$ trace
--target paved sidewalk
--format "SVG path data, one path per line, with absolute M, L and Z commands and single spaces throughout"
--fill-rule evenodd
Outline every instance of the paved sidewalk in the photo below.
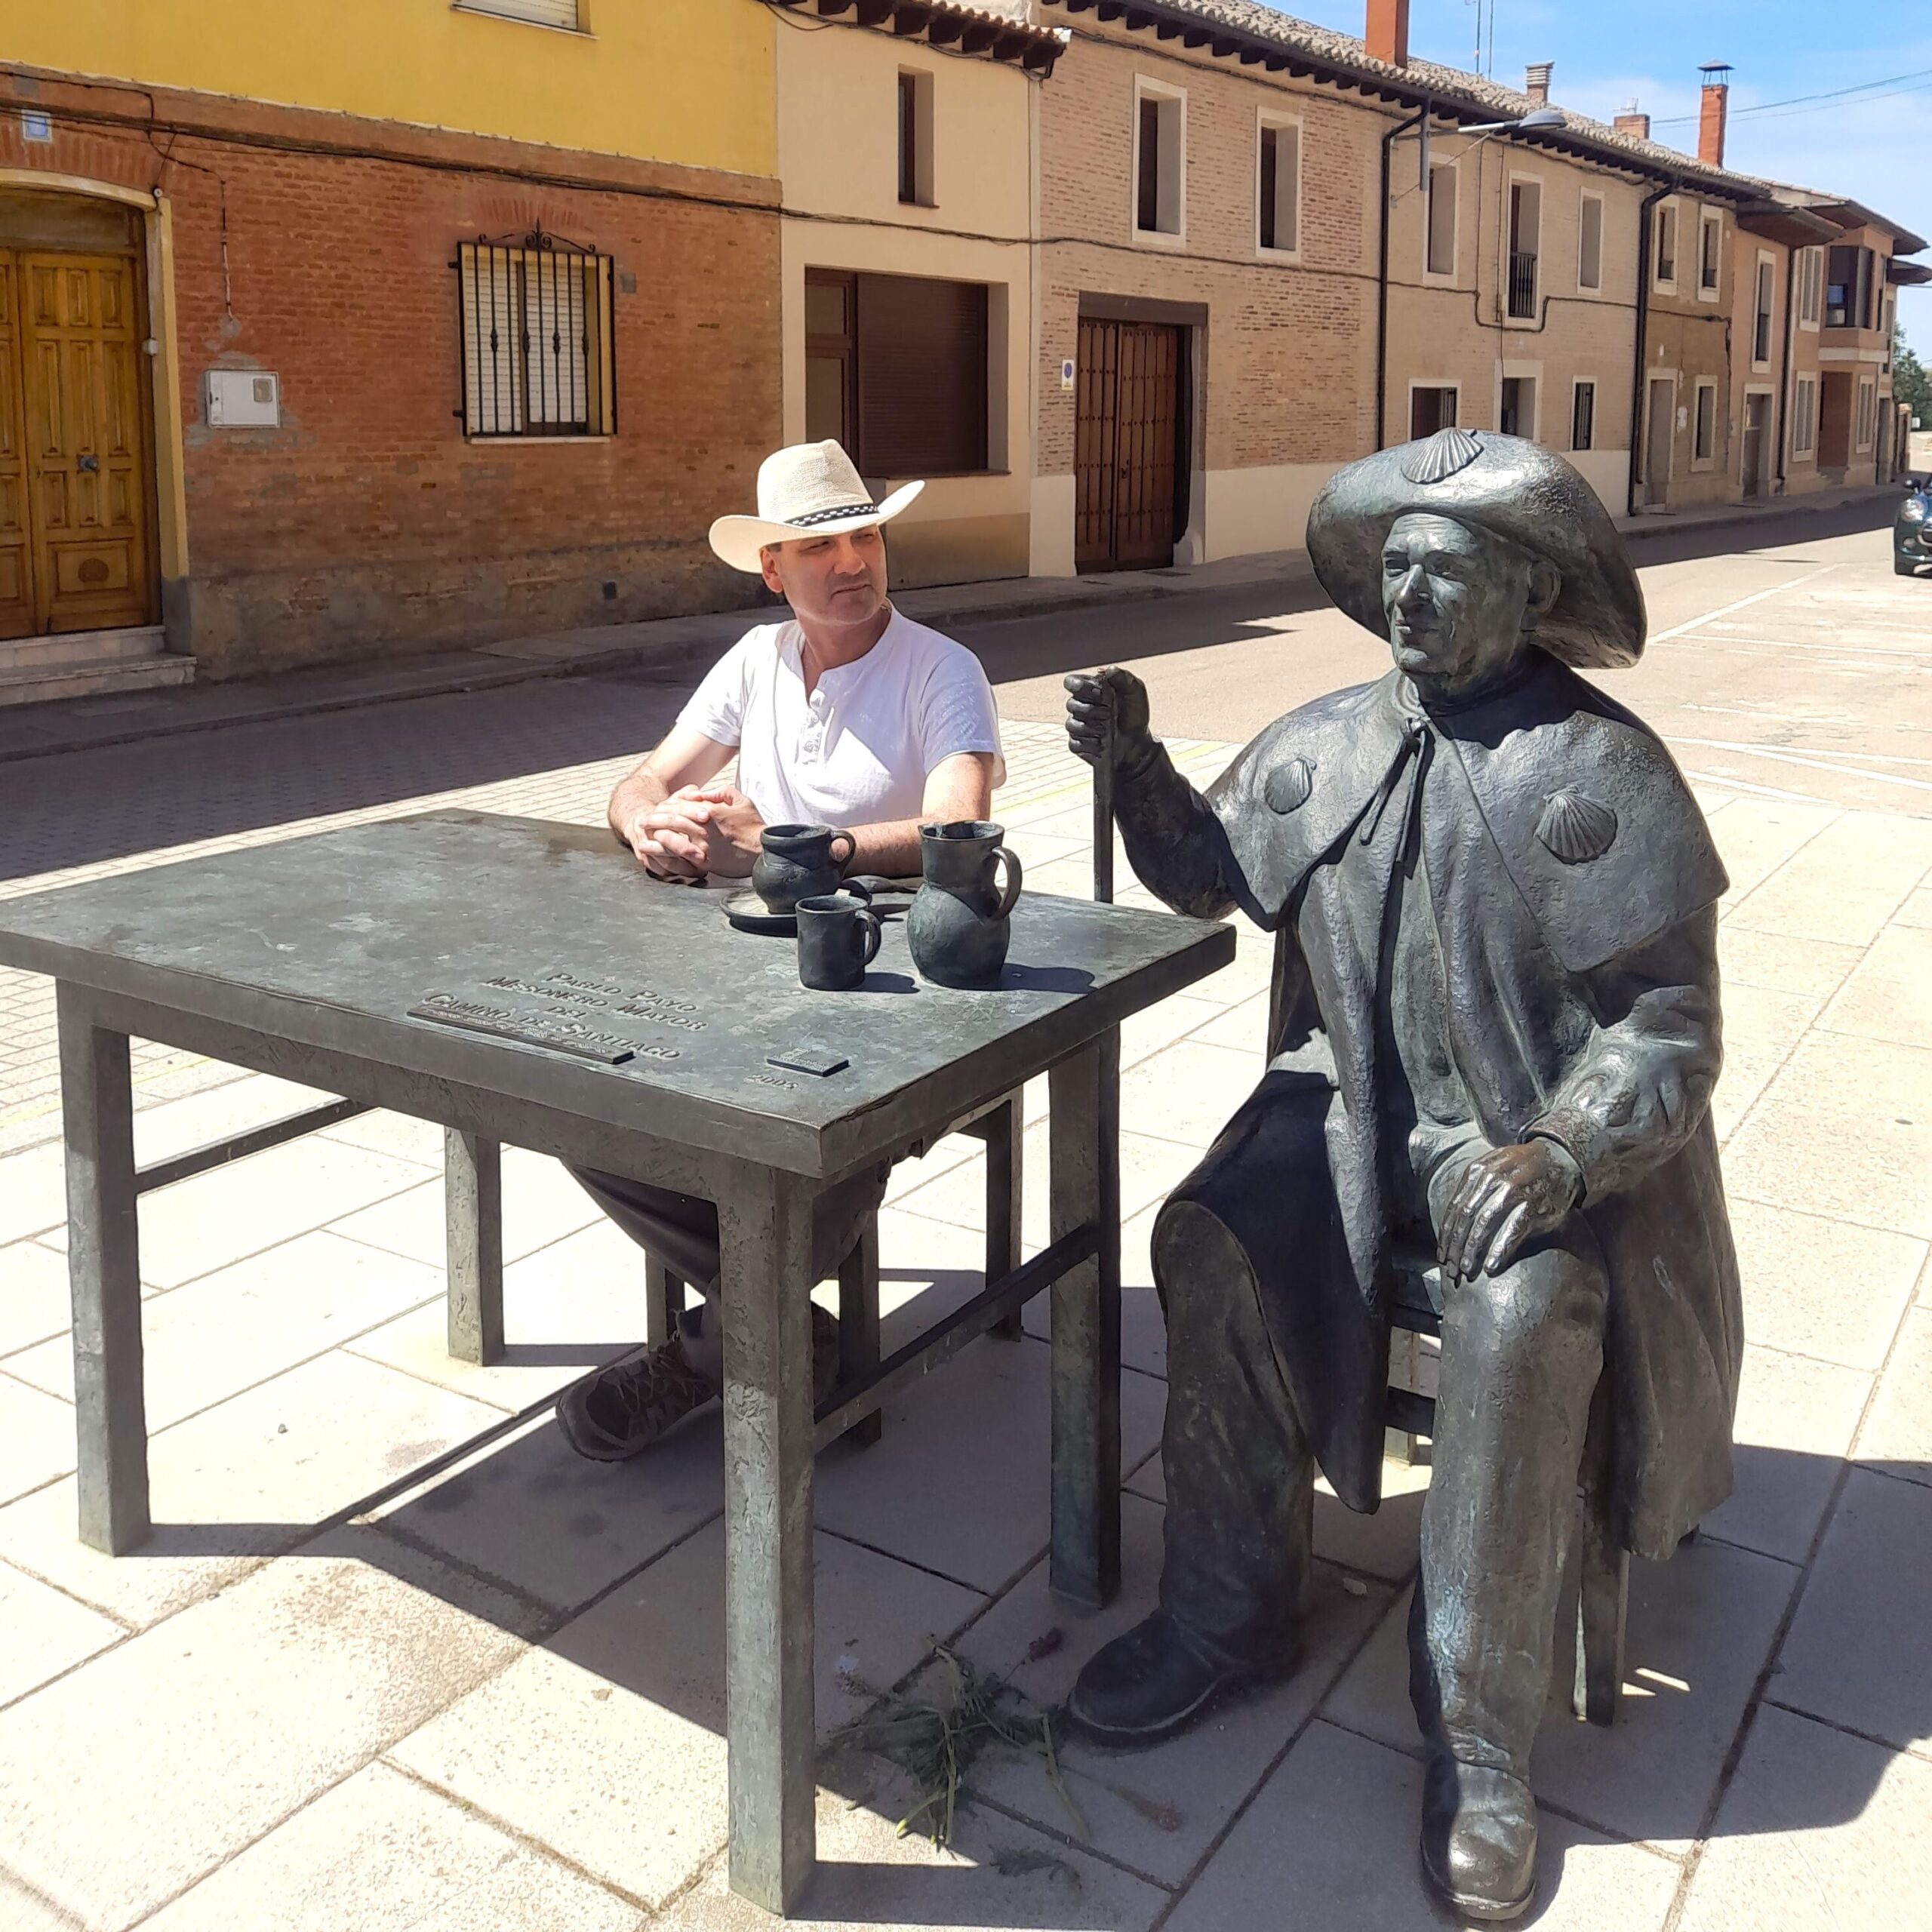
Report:
M 641 670 L 669 679 L 696 677 L 761 614 L 742 609 L 504 640 L 459 651 L 288 672 L 273 677 L 0 708 L 0 763 L 230 725 L 356 708 L 430 695 L 486 690 L 542 678 Z M 1311 578 L 1305 552 L 1287 550 L 1163 570 L 1013 580 L 900 592 L 894 601 L 913 617 L 946 629 L 1257 586 L 1306 583 Z M 1890 501 L 1897 492 L 1889 485 L 1617 519 L 1620 528 L 1641 548 L 1649 540 L 1747 528 L 1801 533 L 1820 515 L 1854 506 Z
M 762 1922 L 724 1889 L 721 1478 L 715 1413 L 632 1466 L 586 1465 L 563 1448 L 545 1406 L 561 1383 L 635 1343 L 643 1298 L 640 1260 L 552 1163 L 507 1156 L 508 1359 L 479 1371 L 443 1354 L 438 1136 L 419 1123 L 375 1115 L 149 1198 L 142 1216 L 157 1540 L 115 1562 L 76 1544 L 58 1151 L 48 1140 L 0 1161 L 0 1926 L 361 1932 L 379 1927 L 746 1928 Z M 1716 1101 L 1743 1266 L 1749 1347 L 1737 1494 L 1668 1567 L 1637 1566 L 1624 1721 L 1607 1734 L 1551 1713 L 1538 1755 L 1549 1927 L 1740 1931 L 1910 1921 L 1931 1843 L 1932 1301 L 1921 1286 L 1932 1229 L 1932 1066 L 1912 997 L 1932 970 L 1932 821 L 1705 789 L 1734 884 L 1721 928 L 1729 1057 Z M 1383 1511 L 1359 1519 L 1322 1497 L 1307 1659 L 1294 1678 L 1151 1754 L 1066 1753 L 1081 1829 L 1037 1767 L 1013 1762 L 979 1774 L 953 1858 L 894 1831 L 909 1798 L 902 1774 L 849 1746 L 827 1754 L 812 1924 L 848 1926 L 1428 1928 L 1412 1848 L 1420 1770 L 1401 1640 L 1424 1471 L 1394 1466 Z M 1232 967 L 1131 1025 L 1124 1045 L 1125 1592 L 1104 1617 L 1065 1623 L 1045 1597 L 1047 1349 L 984 1340 L 889 1407 L 881 1444 L 822 1458 L 818 1492 L 820 1724 L 828 1733 L 921 1670 L 936 1637 L 1051 1701 L 1096 1645 L 1148 1607 L 1158 1567 L 1164 1345 L 1146 1256 L 1152 1215 L 1257 1075 L 1269 955 L 1247 931 Z M 978 1263 L 982 1154 L 958 1140 L 901 1169 L 882 1221 L 891 1340 L 968 1291 Z M 1086 891 L 1087 782 L 1048 726 L 1017 726 L 1002 812 L 1038 891 Z M 205 1066 L 151 1081 L 137 1137 L 149 1159 L 300 1104 L 299 1089 Z M 594 820 L 611 766 L 596 761 L 485 787 L 499 807 Z M 1044 1239 L 1043 1094 L 1029 1094 L 1029 1247 Z M 475 1454 L 373 1511 L 358 1500 L 507 1423 Z M 1200 783 L 1228 748 L 1176 746 Z

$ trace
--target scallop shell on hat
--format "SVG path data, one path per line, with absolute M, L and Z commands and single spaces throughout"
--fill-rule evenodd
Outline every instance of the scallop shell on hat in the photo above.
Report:
M 1573 864 L 1594 860 L 1608 851 L 1617 832 L 1618 820 L 1615 811 L 1578 791 L 1565 789 L 1550 795 L 1537 828 L 1537 839 L 1562 863 Z
M 1412 484 L 1428 485 L 1440 482 L 1466 469 L 1481 455 L 1483 446 L 1475 434 L 1453 426 L 1435 432 L 1404 457 L 1401 464 L 1401 474 Z

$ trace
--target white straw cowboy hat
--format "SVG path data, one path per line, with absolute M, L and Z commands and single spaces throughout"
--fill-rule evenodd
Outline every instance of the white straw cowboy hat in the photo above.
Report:
M 760 466 L 757 482 L 758 515 L 729 515 L 714 521 L 708 534 L 712 549 L 728 565 L 742 572 L 756 573 L 761 570 L 759 552 L 763 546 L 872 527 L 887 521 L 909 505 L 924 487 L 922 481 L 909 482 L 875 504 L 852 461 L 837 441 L 831 440 L 785 448 L 768 457 Z

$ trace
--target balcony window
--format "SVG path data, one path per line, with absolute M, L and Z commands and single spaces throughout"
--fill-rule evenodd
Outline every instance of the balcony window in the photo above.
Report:
M 1602 227 L 1604 204 L 1601 196 L 1585 194 L 1580 205 L 1579 233 L 1578 286 L 1580 291 L 1596 291 L 1601 287 Z
M 1774 269 L 1771 262 L 1761 259 L 1757 266 L 1756 296 L 1752 340 L 1753 361 L 1760 365 L 1767 365 L 1770 358 L 1774 281 Z
M 1874 281 L 1872 250 L 1842 245 L 1828 250 L 1825 277 L 1824 326 L 1828 328 L 1863 328 L 1870 327 Z
M 1720 218 L 1707 215 L 1702 219 L 1700 229 L 1699 283 L 1700 293 L 1714 293 L 1718 289 L 1721 227 Z
M 1141 235 L 1180 238 L 1183 231 L 1185 97 L 1140 83 L 1137 95 L 1135 128 L 1135 229 Z
M 1259 131 L 1257 165 L 1257 245 L 1263 251 L 1293 254 L 1299 249 L 1300 124 L 1292 122 L 1262 124 Z
M 1534 319 L 1537 303 L 1537 261 L 1540 240 L 1540 189 L 1535 182 L 1518 181 L 1510 185 L 1510 245 L 1506 311 L 1512 319 Z
M 897 198 L 901 205 L 925 206 L 933 205 L 933 76 L 930 72 L 903 69 L 897 76 Z
M 1694 426 L 1693 462 L 1706 466 L 1714 461 L 1716 394 L 1715 384 L 1700 382 L 1696 389 Z
M 1529 439 L 1534 438 L 1536 429 L 1536 383 L 1534 378 L 1527 377 L 1506 377 L 1502 383 L 1499 428 L 1502 434 Z
M 1595 383 L 1592 381 L 1578 380 L 1574 389 L 1571 447 L 1573 451 L 1587 451 L 1594 447 Z
M 1453 164 L 1435 164 L 1429 169 L 1426 214 L 1426 271 L 1429 275 L 1452 277 L 1456 268 L 1457 214 L 1457 170 Z
M 1458 391 L 1454 386 L 1418 386 L 1411 389 L 1410 435 L 1412 439 L 1429 436 L 1443 429 L 1456 426 L 1457 420 Z
M 1676 279 L 1676 208 L 1665 204 L 1657 211 L 1654 267 L 1654 280 L 1659 286 L 1673 287 Z

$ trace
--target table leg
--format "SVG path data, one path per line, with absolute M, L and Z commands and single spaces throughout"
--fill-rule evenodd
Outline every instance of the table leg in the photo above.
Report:
M 451 1358 L 482 1366 L 499 1361 L 504 1353 L 503 1287 L 503 1224 L 500 1145 L 451 1128 L 445 1131 L 445 1178 L 448 1350 Z
M 128 1037 L 97 1026 L 82 993 L 63 983 L 57 989 L 64 1124 L 78 1448 L 78 1534 L 83 1543 L 113 1555 L 126 1552 L 151 1534 L 129 1051 Z
M 726 1575 L 725 1640 L 730 1881 L 732 1889 L 769 1912 L 785 1913 L 797 1900 L 815 1863 L 814 1621 L 813 1565 L 813 1415 L 811 1324 L 812 1193 L 808 1183 L 779 1172 L 749 1168 L 719 1203 L 723 1322 Z
M 838 1380 L 847 1385 L 877 1368 L 880 1358 L 879 1254 L 877 1216 L 869 1214 L 855 1246 L 841 1265 L 838 1278 Z M 862 1447 L 875 1445 L 882 1435 L 882 1411 L 876 1407 L 846 1431 L 844 1438 Z
M 1021 1099 L 1017 1094 L 988 1117 L 986 1135 L 988 1183 L 986 1229 L 986 1279 L 989 1284 L 1018 1269 L 1023 1259 L 1021 1217 L 1023 1194 L 1023 1121 Z M 1019 1340 L 1023 1334 L 1021 1312 L 1018 1309 L 993 1324 L 991 1333 L 1004 1339 Z
M 1118 1590 L 1120 1543 L 1118 1035 L 1115 1029 L 1051 1069 L 1050 1078 L 1051 1234 L 1055 1241 L 1091 1223 L 1099 1232 L 1099 1252 L 1056 1282 L 1051 1291 L 1052 1503 L 1050 1583 L 1054 1600 L 1074 1610 L 1094 1611 L 1106 1605 Z

